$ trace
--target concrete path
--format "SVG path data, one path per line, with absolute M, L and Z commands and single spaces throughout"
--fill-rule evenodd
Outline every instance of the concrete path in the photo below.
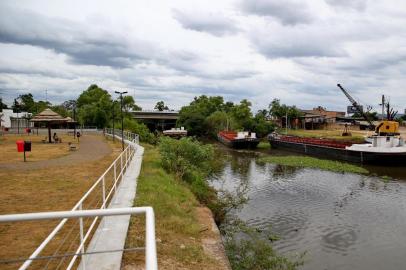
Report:
M 77 164 L 90 161 L 98 160 L 111 153 L 111 149 L 108 144 L 104 141 L 102 135 L 85 135 L 80 138 L 80 146 L 78 150 L 73 152 L 68 155 L 53 159 L 22 163 L 4 163 L 0 164 L 0 169 L 23 170 L 41 169 L 59 166 L 70 165 Z
M 125 216 L 120 216 L 104 217 L 101 222 L 92 239 L 86 252 L 104 251 L 113 250 L 119 250 L 124 248 L 125 243 L 130 220 L 130 215 Z M 137 150 L 128 168 L 125 173 L 122 181 L 108 208 L 115 208 L 132 207 L 135 198 L 137 182 L 137 179 L 140 173 L 144 148 L 136 144 Z M 116 252 L 112 253 L 103 253 L 84 256 L 80 264 L 79 269 L 118 270 L 120 270 L 123 252 Z

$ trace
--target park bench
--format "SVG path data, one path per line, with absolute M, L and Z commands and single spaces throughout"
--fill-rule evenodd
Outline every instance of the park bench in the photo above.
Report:
M 76 145 L 75 145 L 70 142 L 68 143 L 69 147 L 70 152 L 71 151 L 75 151 L 77 149 Z

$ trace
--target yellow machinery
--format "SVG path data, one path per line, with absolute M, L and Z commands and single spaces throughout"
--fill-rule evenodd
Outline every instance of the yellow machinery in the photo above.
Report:
M 378 125 L 375 130 L 376 134 L 385 136 L 386 135 L 399 135 L 399 123 L 395 121 L 391 121 L 385 120 L 378 124 Z

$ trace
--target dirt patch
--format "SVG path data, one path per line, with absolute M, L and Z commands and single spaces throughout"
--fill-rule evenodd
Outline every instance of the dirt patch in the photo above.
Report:
M 48 168 L 52 167 L 61 166 L 65 166 L 79 164 L 85 162 L 98 160 L 111 153 L 111 149 L 105 141 L 103 137 L 99 135 L 86 135 L 81 138 L 79 143 L 74 143 L 78 145 L 78 149 L 75 151 L 69 151 L 69 147 L 67 143 L 59 145 L 47 145 L 45 146 L 58 147 L 63 147 L 67 152 L 65 156 L 55 158 L 47 160 L 31 161 L 28 155 L 28 162 L 19 161 L 11 163 L 0 163 L 0 169 L 17 170 L 27 170 Z

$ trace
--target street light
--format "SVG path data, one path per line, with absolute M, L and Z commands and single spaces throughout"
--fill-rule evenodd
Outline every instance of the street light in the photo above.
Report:
M 126 91 L 123 92 L 115 91 L 115 93 L 120 95 L 121 109 L 121 119 L 122 123 L 121 127 L 122 147 L 123 152 L 124 150 L 124 144 L 123 127 L 123 94 L 129 93 Z
M 112 127 L 113 143 L 115 140 L 115 122 L 114 124 L 115 120 L 115 107 L 116 103 L 117 102 L 113 101 L 112 106 Z

